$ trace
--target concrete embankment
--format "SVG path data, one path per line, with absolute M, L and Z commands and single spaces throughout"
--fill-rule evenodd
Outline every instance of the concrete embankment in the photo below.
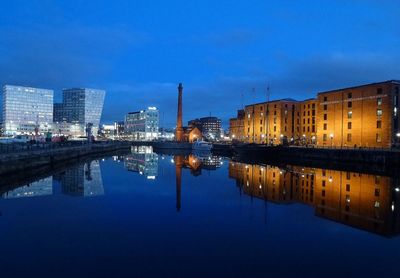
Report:
M 287 163 L 295 165 L 318 167 L 328 167 L 333 169 L 365 171 L 377 171 L 381 173 L 395 173 L 400 165 L 400 152 L 396 150 L 375 149 L 340 149 L 293 147 L 278 147 L 251 145 L 244 146 L 235 146 L 234 151 L 236 158 L 245 161 L 250 161 L 258 163 L 266 163 L 270 162 L 281 163 Z
M 38 168 L 65 162 L 71 160 L 92 155 L 112 152 L 125 149 L 129 150 L 131 145 L 128 143 L 110 143 L 102 143 L 68 146 L 60 146 L 42 149 L 27 150 L 23 151 L 6 153 L 0 153 L 0 175 L 9 174 Z

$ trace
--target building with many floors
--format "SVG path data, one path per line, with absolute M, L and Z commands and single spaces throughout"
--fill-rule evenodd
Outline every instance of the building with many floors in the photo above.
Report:
M 64 89 L 63 92 L 62 103 L 56 103 L 54 106 L 54 123 L 65 123 L 81 125 L 81 129 L 85 130 L 85 128 L 88 124 L 92 124 L 92 133 L 96 136 L 98 131 L 104 103 L 105 95 L 105 91 L 103 90 L 83 88 L 74 88 L 70 89 Z M 86 135 L 84 133 L 80 135 Z
M 399 95 L 400 81 L 392 80 L 381 82 L 317 93 L 317 98 L 298 101 L 291 99 L 285 99 L 248 105 L 245 108 L 243 131 L 244 137 L 235 139 L 243 142 L 254 143 L 267 143 L 275 145 L 284 144 L 306 145 L 310 144 L 329 147 L 373 147 L 388 148 L 400 145 L 399 110 Z M 237 130 L 241 119 L 240 115 L 230 120 L 230 129 L 239 134 Z
M 245 112 L 242 108 L 241 110 L 238 110 L 236 118 L 231 118 L 229 124 L 230 128 L 229 130 L 229 134 L 232 140 L 235 141 L 244 141 L 245 137 L 244 132 L 244 124 Z
M 398 145 L 400 133 L 399 124 L 399 95 L 400 81 L 391 81 L 369 84 L 319 93 L 317 99 L 318 106 L 317 121 L 317 145 L 323 146 L 344 147 L 379 147 L 388 148 L 394 145 Z
M 300 109 L 299 102 L 293 99 L 288 98 L 279 100 L 248 105 L 244 109 L 245 113 L 244 126 L 244 142 L 255 143 L 267 143 L 277 145 L 300 140 Z
M 130 139 L 140 141 L 144 140 L 145 141 L 154 140 L 158 138 L 159 120 L 159 112 L 157 108 L 153 107 L 149 107 L 148 109 L 135 112 L 131 112 L 127 114 L 125 118 L 124 135 Z
M 40 134 L 51 131 L 53 119 L 53 101 L 54 95 L 53 90 L 49 90 L 45 89 L 19 86 L 5 85 L 1 94 L 0 95 L 1 106 L 0 121 L 2 124 L 2 128 L 5 135 L 16 135 L 23 134 L 32 135 L 37 133 Z

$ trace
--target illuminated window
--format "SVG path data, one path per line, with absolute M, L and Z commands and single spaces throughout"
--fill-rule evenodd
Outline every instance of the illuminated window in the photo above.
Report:
M 382 116 L 382 113 L 383 115 L 382 109 L 377 109 L 377 116 Z
M 351 142 L 352 140 L 352 134 L 348 133 L 350 134 L 347 134 L 347 142 Z
M 324 123 L 323 128 L 325 130 L 327 130 L 327 125 L 328 124 Z
M 348 119 L 351 119 L 352 117 L 352 111 L 348 111 Z
M 376 142 L 380 143 L 381 141 L 381 136 L 378 132 L 376 135 Z
M 382 98 L 377 98 L 377 104 L 378 106 L 382 105 Z
M 351 129 L 352 127 L 352 122 L 348 122 L 348 129 Z
M 327 140 L 327 134 L 323 134 L 323 141 L 326 142 Z

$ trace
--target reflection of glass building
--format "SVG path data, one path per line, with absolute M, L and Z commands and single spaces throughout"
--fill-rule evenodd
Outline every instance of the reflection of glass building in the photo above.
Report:
M 52 187 L 53 180 L 52 176 L 46 178 L 32 183 L 21 187 L 19 187 L 11 191 L 6 192 L 1 196 L 5 199 L 21 198 L 28 197 L 33 197 L 51 195 L 53 194 L 53 185 Z
M 65 122 L 75 124 L 79 124 L 85 126 L 89 123 L 93 124 L 93 134 L 96 135 L 98 130 L 102 113 L 105 95 L 105 91 L 101 90 L 84 88 L 75 88 L 71 89 L 63 89 L 63 102 L 54 105 L 54 122 L 60 123 Z
M 125 118 L 125 122 L 124 133 L 128 136 L 134 140 L 153 140 L 158 138 L 159 118 L 159 111 L 154 107 L 150 107 L 146 110 L 143 110 L 135 112 L 131 112 L 127 114 Z
M 333 220 L 354 227 L 387 236 L 395 235 L 400 233 L 400 204 L 397 200 L 400 196 L 400 189 L 393 178 L 360 173 L 289 166 L 284 169 L 273 166 L 264 166 L 230 162 L 229 167 L 229 176 L 235 179 L 241 191 L 253 197 L 282 204 L 298 202 L 313 206 L 318 216 Z
M 93 196 L 104 195 L 104 191 L 101 173 L 100 165 L 98 161 L 92 161 L 91 163 L 87 163 L 78 165 L 67 169 L 58 178 L 61 184 L 62 192 L 64 194 L 72 196 L 81 196 L 88 197 Z
M 146 146 L 136 146 L 132 148 L 132 154 L 125 156 L 124 164 L 127 170 L 137 172 L 142 175 L 146 176 L 149 179 L 155 179 L 158 175 L 158 155 L 152 151 L 152 147 Z
M 5 85 L 2 94 L 0 95 L 1 107 L 0 123 L 2 121 L 4 133 L 8 135 L 25 134 L 35 134 L 35 128 L 38 127 L 40 133 L 46 132 L 51 130 L 51 125 L 53 121 L 53 91 L 51 90 L 27 87 Z

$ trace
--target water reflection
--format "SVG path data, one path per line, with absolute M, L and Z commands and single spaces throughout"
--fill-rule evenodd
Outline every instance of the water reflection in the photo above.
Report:
M 101 173 L 100 163 L 96 160 L 89 162 L 76 164 L 45 178 L 25 184 L 20 185 L 18 182 L 12 186 L 12 189 L 7 188 L 1 195 L 3 199 L 8 199 L 30 197 L 46 196 L 54 194 L 54 182 L 58 182 L 61 187 L 61 193 L 65 195 L 71 196 L 86 197 L 104 195 L 104 190 Z
M 228 165 L 228 176 L 235 180 L 240 193 L 244 193 L 252 198 L 256 198 L 279 204 L 302 203 L 313 207 L 317 216 L 328 219 L 371 232 L 387 236 L 392 236 L 400 233 L 399 201 L 400 193 L 399 181 L 397 177 L 378 176 L 369 174 L 293 166 L 278 167 L 267 165 L 256 165 L 230 161 Z M 113 156 L 115 163 L 122 161 L 126 170 L 132 171 L 152 180 L 159 178 L 159 166 L 163 173 L 165 168 L 171 167 L 170 160 L 174 168 L 176 192 L 176 209 L 178 213 L 182 208 L 182 186 L 186 182 L 184 171 L 195 177 L 202 175 L 204 170 L 211 171 L 219 169 L 224 164 L 224 159 L 209 153 L 196 153 L 160 154 L 154 153 L 151 147 L 133 147 L 130 153 L 123 156 Z M 42 177 L 36 181 L 16 183 L 1 192 L 2 198 L 8 199 L 54 195 L 58 191 L 54 189 L 55 185 L 59 185 L 61 194 L 76 197 L 99 196 L 104 194 L 101 165 L 97 159 L 90 162 L 80 163 L 58 171 L 47 177 Z M 161 165 L 160 160 L 165 160 Z M 161 174 L 161 179 L 165 177 Z
M 359 173 L 291 166 L 282 168 L 265 165 L 254 165 L 235 162 L 229 162 L 229 177 L 235 179 L 240 191 L 250 196 L 279 204 L 303 203 L 314 207 L 317 216 L 325 218 L 368 231 L 387 236 L 400 234 L 399 197 L 398 179 L 393 178 Z
M 100 165 L 98 161 L 91 161 L 93 162 L 78 165 L 74 167 L 69 168 L 60 174 L 54 176 L 55 180 L 59 181 L 61 185 L 61 190 L 63 194 L 76 197 L 88 197 L 93 196 L 104 195 L 104 191 L 101 173 Z
M 29 197 L 33 197 L 51 195 L 53 194 L 53 177 L 52 176 L 33 182 L 27 185 L 19 187 L 13 190 L 4 192 L 2 195 L 2 198 L 7 199 L 20 198 Z
M 155 179 L 158 175 L 158 154 L 154 153 L 151 146 L 133 146 L 131 150 L 131 154 L 124 156 L 124 162 L 125 168 L 130 171 L 137 172 L 141 175 L 147 176 L 147 179 Z

